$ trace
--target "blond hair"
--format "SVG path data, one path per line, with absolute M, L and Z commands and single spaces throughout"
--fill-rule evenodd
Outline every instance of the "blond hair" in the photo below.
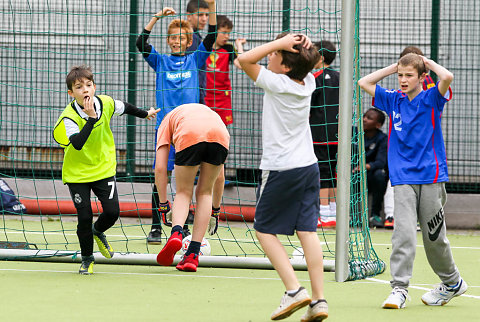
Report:
M 175 19 L 170 22 L 170 23 L 168 27 L 168 36 L 166 37 L 170 37 L 172 34 L 174 29 L 178 28 L 186 34 L 187 38 L 187 43 L 189 43 L 192 41 L 193 33 L 193 29 L 190 24 L 187 20 L 179 19 Z

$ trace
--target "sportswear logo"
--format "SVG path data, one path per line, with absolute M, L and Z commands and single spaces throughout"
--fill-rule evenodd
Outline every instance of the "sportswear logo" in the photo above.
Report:
M 401 114 L 394 111 L 393 112 L 393 119 L 394 127 L 396 131 L 402 131 L 401 124 L 402 126 L 402 123 Z M 395 120 L 399 119 L 398 120 L 398 121 Z
M 83 201 L 82 200 L 81 196 L 77 193 L 74 195 L 74 199 L 75 203 L 79 204 Z
M 325 79 L 331 79 L 330 75 L 328 74 L 326 74 L 325 77 Z
M 187 71 L 183 72 L 167 72 L 166 75 L 167 79 L 171 80 L 184 79 L 191 78 L 192 76 L 192 75 L 191 71 Z
M 438 237 L 443 227 L 444 219 L 444 211 L 442 207 L 435 216 L 427 223 L 428 229 L 428 236 L 431 241 L 435 241 Z

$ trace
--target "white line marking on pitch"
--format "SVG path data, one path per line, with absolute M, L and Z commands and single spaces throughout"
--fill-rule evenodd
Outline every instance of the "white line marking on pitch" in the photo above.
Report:
M 372 281 L 374 282 L 386 284 L 390 284 L 390 281 L 380 280 L 382 279 L 370 278 L 366 278 L 366 280 Z M 414 286 L 410 285 L 409 288 L 417 289 L 422 290 L 429 291 L 433 288 L 422 287 L 418 286 Z M 478 299 L 480 300 L 480 296 L 466 294 L 462 294 L 461 297 L 467 297 L 471 298 Z M 471 287 L 470 285 L 469 287 Z
M 181 277 L 197 277 L 201 278 L 230 279 L 236 279 L 257 280 L 273 280 L 277 281 L 281 279 L 277 278 L 248 277 L 232 276 L 214 276 L 191 274 L 179 274 L 157 273 L 144 273 L 122 272 L 95 272 L 94 275 L 98 274 L 102 274 L 125 275 L 152 276 L 158 276 Z M 16 269 L 0 269 L 0 271 L 7 271 L 28 272 L 32 272 L 55 273 L 67 273 L 71 274 L 78 275 L 76 272 L 72 271 L 50 270 L 38 270 Z

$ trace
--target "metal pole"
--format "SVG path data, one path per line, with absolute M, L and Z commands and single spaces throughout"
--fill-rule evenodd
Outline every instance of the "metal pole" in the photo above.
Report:
M 440 0 L 432 0 L 432 7 L 431 30 L 431 53 L 430 57 L 433 61 L 438 62 L 439 42 L 439 33 L 440 11 Z M 435 83 L 437 80 L 437 75 L 431 71 L 431 76 Z
M 340 80 L 339 101 L 339 136 L 338 157 L 337 172 L 338 176 L 337 201 L 336 246 L 335 255 L 335 278 L 337 282 L 342 282 L 347 280 L 349 275 L 348 258 L 348 248 L 349 240 L 348 236 L 349 222 L 350 196 L 351 160 L 351 152 L 353 89 L 354 55 L 355 46 L 354 42 L 355 24 L 355 13 L 356 1 L 346 0 L 342 0 L 341 42 Z
M 128 88 L 127 99 L 130 104 L 137 105 L 136 100 L 136 37 L 138 26 L 138 4 L 137 0 L 132 0 L 130 3 L 130 18 L 129 39 L 129 43 L 128 50 L 129 48 L 128 61 Z M 126 177 L 131 179 L 134 175 L 135 169 L 135 150 L 136 118 L 131 115 L 127 115 L 127 122 L 126 137 L 127 141 L 126 150 Z
M 0 260 L 33 261 L 50 262 L 75 263 L 81 263 L 81 258 L 80 254 L 74 251 L 38 250 L 32 250 L 28 249 L 24 250 L 16 249 L 0 249 Z M 268 258 L 225 256 L 199 256 L 199 266 L 204 267 L 231 268 L 264 269 L 274 269 Z M 107 259 L 99 253 L 94 253 L 95 263 L 104 264 L 131 265 L 144 265 L 157 266 L 156 254 L 124 253 L 115 253 L 111 259 Z M 305 259 L 301 258 L 293 258 L 290 261 L 295 270 L 307 270 Z M 334 262 L 331 260 L 324 260 L 324 271 L 334 271 Z M 176 265 L 181 259 L 181 255 L 175 255 L 172 265 Z

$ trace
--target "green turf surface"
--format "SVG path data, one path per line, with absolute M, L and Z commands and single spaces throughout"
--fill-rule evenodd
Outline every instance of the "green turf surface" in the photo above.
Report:
M 268 321 L 271 313 L 279 303 L 284 289 L 274 270 L 199 268 L 197 273 L 178 272 L 174 267 L 112 265 L 98 264 L 94 267 L 95 274 L 91 276 L 79 276 L 77 272 L 80 264 L 19 262 L 15 261 L 0 261 L 0 308 L 2 321 L 148 321 L 154 319 L 158 321 Z M 388 263 L 391 231 L 376 230 L 372 232 L 372 239 L 378 254 L 387 264 L 386 272 L 374 278 L 360 281 L 341 283 L 334 282 L 334 273 L 325 273 L 325 293 L 329 303 L 330 315 L 327 321 L 449 321 L 477 321 L 480 303 L 480 275 L 477 270 L 480 265 L 480 246 L 478 234 L 461 232 L 449 235 L 455 260 L 463 277 L 470 286 L 465 297 L 456 298 L 444 307 L 427 307 L 420 300 L 421 295 L 439 281 L 428 265 L 420 240 L 410 290 L 411 299 L 404 310 L 382 310 L 380 306 L 391 290 L 387 283 L 390 278 Z M 298 272 L 299 278 L 308 289 L 308 272 Z M 283 321 L 299 321 L 304 310 L 301 310 Z M 162 246 L 154 246 L 152 253 Z

